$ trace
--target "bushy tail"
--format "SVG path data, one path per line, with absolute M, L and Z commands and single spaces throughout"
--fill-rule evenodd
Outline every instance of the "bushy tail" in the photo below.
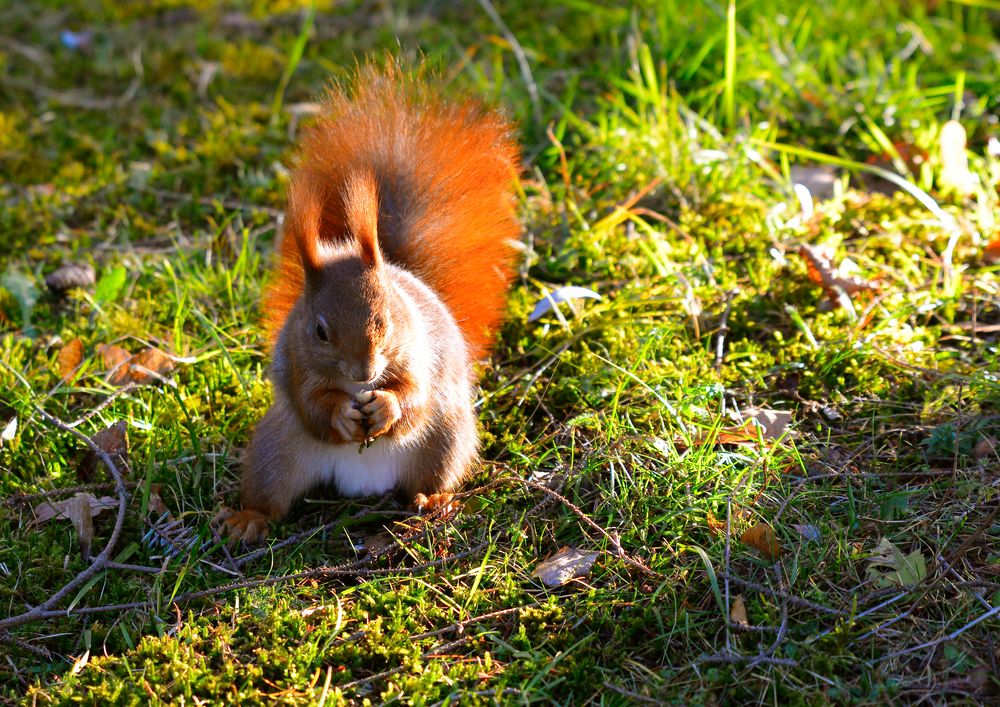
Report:
M 519 155 L 509 122 L 472 100 L 453 101 L 444 98 L 438 88 L 418 75 L 407 77 L 396 64 L 382 69 L 363 67 L 348 86 L 331 89 L 321 117 L 305 136 L 290 187 L 284 235 L 273 283 L 265 297 L 264 310 L 272 342 L 301 293 L 304 279 L 300 253 L 314 251 L 316 239 L 334 241 L 351 237 L 346 226 L 352 211 L 366 206 L 345 204 L 345 186 L 354 174 L 374 173 L 378 196 L 378 239 L 385 258 L 417 275 L 441 297 L 457 321 L 475 358 L 489 352 L 495 331 L 502 318 L 515 255 L 512 243 L 519 235 L 511 191 L 518 169 Z

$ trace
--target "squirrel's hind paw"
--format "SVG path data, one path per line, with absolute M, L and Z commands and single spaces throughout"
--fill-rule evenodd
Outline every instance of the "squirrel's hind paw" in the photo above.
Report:
M 412 506 L 420 513 L 440 512 L 445 518 L 458 511 L 460 506 L 458 502 L 453 500 L 454 493 L 440 493 L 428 495 L 421 493 L 417 493 L 412 502 Z
M 218 531 L 223 538 L 228 540 L 229 544 L 233 545 L 241 540 L 248 545 L 262 544 L 268 538 L 270 517 L 262 512 L 251 509 L 236 511 L 227 507 L 223 506 L 213 519 L 212 524 Z

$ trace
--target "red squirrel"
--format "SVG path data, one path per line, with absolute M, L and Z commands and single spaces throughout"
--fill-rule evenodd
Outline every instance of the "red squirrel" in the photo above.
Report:
M 262 307 L 272 345 L 273 404 L 256 427 L 242 460 L 241 511 L 225 509 L 217 517 L 232 538 L 255 544 L 267 538 L 269 521 L 282 518 L 300 497 L 317 485 L 331 483 L 341 495 L 353 497 L 394 491 L 408 501 L 450 492 L 468 476 L 478 456 L 479 439 L 474 404 L 477 360 L 487 355 L 503 314 L 514 265 L 513 241 L 519 236 L 513 194 L 520 154 L 509 122 L 472 99 L 451 100 L 422 73 L 409 77 L 396 65 L 384 69 L 362 68 L 346 87 L 331 89 L 319 119 L 304 136 L 290 180 L 283 238 Z

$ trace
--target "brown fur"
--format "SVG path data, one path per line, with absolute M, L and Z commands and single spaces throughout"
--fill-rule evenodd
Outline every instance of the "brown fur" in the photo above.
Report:
M 233 536 L 256 542 L 267 534 L 261 517 L 280 518 L 311 486 L 330 479 L 346 493 L 357 495 L 390 486 L 408 499 L 444 493 L 458 486 L 477 458 L 478 436 L 473 406 L 475 360 L 487 352 L 502 314 L 512 266 L 511 240 L 518 234 L 510 193 L 517 153 L 506 122 L 472 102 L 449 102 L 420 80 L 405 78 L 395 66 L 385 70 L 363 69 L 350 89 L 331 92 L 324 115 L 304 140 L 289 190 L 285 231 L 274 276 L 263 302 L 273 344 L 274 404 L 256 429 L 243 464 L 243 511 L 220 514 Z M 376 440 L 370 451 L 353 451 L 365 440 Z
M 362 175 L 379 194 L 377 225 L 381 250 L 387 259 L 415 274 L 442 298 L 461 327 L 474 359 L 486 355 L 502 316 L 515 253 L 509 244 L 519 236 L 510 190 L 517 171 L 518 152 L 509 123 L 472 100 L 448 101 L 437 88 L 420 77 L 407 77 L 397 65 L 386 69 L 364 68 L 349 86 L 331 89 L 322 116 L 305 137 L 289 191 L 285 232 L 276 269 L 263 306 L 272 344 L 303 290 L 302 249 L 314 248 L 319 242 L 349 239 L 351 223 L 373 200 L 350 198 L 350 189 L 337 190 Z M 372 212 L 357 222 L 371 223 Z

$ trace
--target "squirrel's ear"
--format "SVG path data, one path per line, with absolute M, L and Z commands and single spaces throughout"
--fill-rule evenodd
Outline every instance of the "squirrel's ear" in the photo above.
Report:
M 305 172 L 300 172 L 293 180 L 289 187 L 285 229 L 286 237 L 293 238 L 300 254 L 304 270 L 308 273 L 320 270 L 323 264 L 321 237 L 321 228 L 323 220 L 323 212 L 326 199 L 322 189 L 322 181 Z
M 354 173 L 346 177 L 343 192 L 345 223 L 349 235 L 357 244 L 362 262 L 368 267 L 381 267 L 382 259 L 378 241 L 378 218 L 379 202 L 377 182 L 373 173 L 369 171 Z

